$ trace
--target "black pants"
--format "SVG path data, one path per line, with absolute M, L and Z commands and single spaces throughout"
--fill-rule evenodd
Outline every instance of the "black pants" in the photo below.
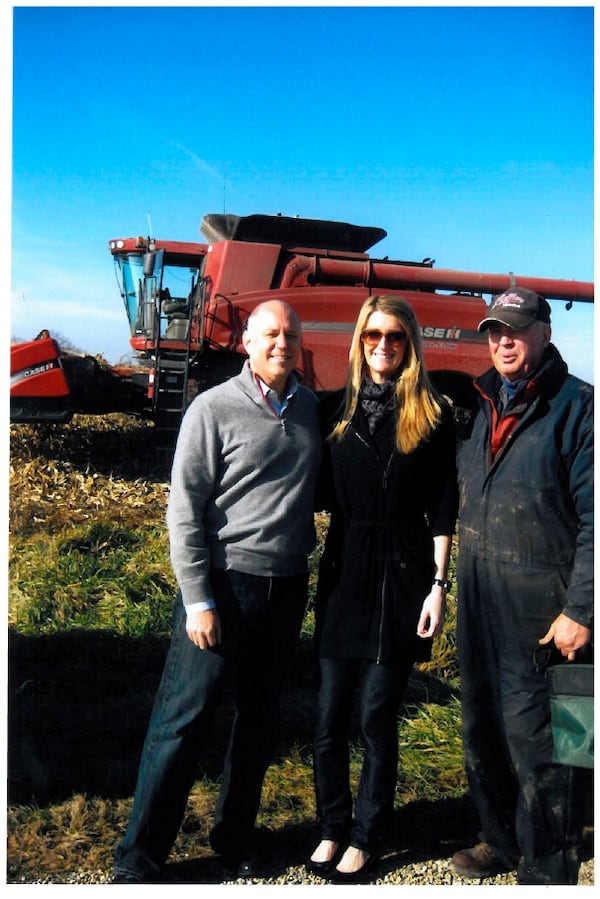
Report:
M 367 852 L 377 851 L 383 841 L 393 809 L 398 759 L 397 724 L 398 709 L 412 666 L 412 661 L 401 667 L 352 660 L 320 659 L 321 684 L 318 699 L 314 744 L 314 768 L 318 819 L 322 838 L 352 845 Z M 349 739 L 355 693 L 358 687 L 358 712 L 364 755 L 353 820 L 349 767 Z
M 146 877 L 159 874 L 182 823 L 189 792 L 196 777 L 198 759 L 226 685 L 233 684 L 235 712 L 213 827 L 214 844 L 231 857 L 242 856 L 251 848 L 252 833 L 260 801 L 263 779 L 276 747 L 281 697 L 286 675 L 297 641 L 307 597 L 307 577 L 260 577 L 233 571 L 220 571 L 210 574 L 213 591 L 222 622 L 223 642 L 218 648 L 201 650 L 187 637 L 185 612 L 179 595 L 175 601 L 172 638 L 143 750 L 129 826 L 115 853 L 114 871 Z
M 532 653 L 561 608 L 562 585 L 556 572 L 521 570 L 511 565 L 479 560 L 459 553 L 458 635 L 465 765 L 472 797 L 477 808 L 482 828 L 481 836 L 508 865 L 516 868 L 520 884 L 577 884 L 581 822 L 580 771 L 553 763 L 549 697 L 546 678 L 535 670 Z

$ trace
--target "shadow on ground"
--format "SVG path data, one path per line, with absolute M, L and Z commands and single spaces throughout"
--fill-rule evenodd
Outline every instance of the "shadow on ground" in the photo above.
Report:
M 127 797 L 133 794 L 141 750 L 168 647 L 168 639 L 152 637 L 134 639 L 103 631 L 76 630 L 52 635 L 22 636 L 11 630 L 9 636 L 8 745 L 8 804 L 46 804 L 59 802 L 79 793 L 111 799 Z M 296 740 L 307 746 L 311 739 L 315 678 L 308 639 L 300 648 L 287 688 L 280 749 L 284 755 Z M 216 778 L 220 774 L 233 710 L 231 695 L 226 693 L 202 752 L 198 774 Z
M 151 637 L 135 639 L 104 631 L 75 630 L 51 635 L 25 636 L 9 631 L 8 758 L 8 795 L 10 804 L 36 803 L 42 805 L 70 798 L 74 792 L 111 798 L 128 797 L 133 793 L 141 749 L 168 646 L 168 640 Z M 283 755 L 294 742 L 310 746 L 316 686 L 316 674 L 310 639 L 301 641 L 286 692 L 281 742 Z M 220 772 L 231 714 L 231 697 L 226 696 L 202 755 L 201 768 L 210 777 L 217 777 Z M 446 685 L 430 676 L 417 672 L 410 682 L 407 702 L 445 702 L 453 693 Z
M 454 799 L 412 802 L 395 812 L 390 835 L 378 868 L 378 876 L 384 876 L 399 867 L 424 860 L 450 857 L 456 850 L 477 842 L 477 821 L 468 796 Z M 280 877 L 288 868 L 304 865 L 319 838 L 312 824 L 287 825 L 277 831 L 257 830 L 257 853 L 261 859 L 260 876 L 265 879 Z M 166 866 L 164 881 L 182 883 L 219 883 L 230 878 L 217 856 L 207 855 L 183 861 L 173 862 Z
M 8 795 L 10 804 L 35 802 L 40 805 L 65 799 L 78 792 L 115 797 L 131 794 L 140 749 L 166 651 L 166 641 L 157 639 L 132 640 L 104 632 L 74 631 L 53 635 L 29 637 L 9 631 L 8 758 Z
M 377 877 L 384 877 L 399 868 L 432 860 L 449 859 L 456 851 L 476 844 L 479 840 L 477 815 L 468 795 L 460 797 L 429 801 L 424 800 L 412 802 L 395 811 L 389 836 L 377 867 Z M 319 839 L 315 826 L 308 824 L 286 825 L 278 831 L 258 829 L 256 850 L 260 861 L 259 876 L 265 880 L 281 877 L 289 868 L 303 866 Z M 182 861 L 174 861 L 167 865 L 162 882 L 183 883 L 223 883 L 231 880 L 233 875 L 224 868 L 219 858 L 204 849 L 204 854 Z M 582 861 L 594 858 L 593 827 L 588 827 L 584 834 Z

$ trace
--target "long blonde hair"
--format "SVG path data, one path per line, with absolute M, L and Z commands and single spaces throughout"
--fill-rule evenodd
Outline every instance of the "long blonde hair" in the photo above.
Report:
M 415 450 L 420 444 L 428 439 L 441 417 L 441 407 L 438 395 L 430 382 L 424 363 L 421 333 L 414 311 L 407 301 L 397 296 L 381 295 L 370 297 L 363 303 L 356 322 L 349 354 L 349 366 L 346 385 L 344 414 L 333 430 L 329 439 L 340 440 L 347 430 L 357 408 L 361 383 L 369 373 L 363 349 L 361 334 L 366 327 L 370 315 L 376 310 L 396 318 L 402 323 L 407 335 L 406 351 L 395 384 L 395 393 L 397 412 L 396 446 L 401 453 L 408 454 Z

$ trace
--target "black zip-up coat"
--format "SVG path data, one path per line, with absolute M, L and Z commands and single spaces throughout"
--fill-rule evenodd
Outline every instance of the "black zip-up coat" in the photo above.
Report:
M 431 642 L 415 635 L 423 601 L 430 591 L 434 572 L 432 536 L 454 533 L 457 503 L 455 432 L 450 409 L 444 404 L 442 420 L 428 441 L 409 454 L 401 454 L 395 447 L 395 417 L 393 412 L 382 421 L 371 437 L 365 416 L 359 408 L 342 440 L 327 444 L 326 460 L 334 493 L 327 506 L 333 512 L 320 569 L 316 606 L 318 650 L 322 658 L 356 658 L 395 664 L 411 656 L 415 661 L 429 658 Z M 340 394 L 332 404 L 339 407 Z M 326 430 L 331 431 L 331 419 Z
M 562 607 L 565 614 L 580 624 L 591 627 L 593 616 L 593 388 L 585 382 L 567 373 L 567 367 L 555 347 L 550 345 L 536 383 L 536 396 L 518 421 L 509 438 L 492 461 L 490 454 L 490 438 L 492 423 L 492 405 L 496 402 L 501 383 L 500 377 L 493 368 L 475 381 L 480 397 L 481 411 L 476 415 L 471 437 L 462 444 L 459 459 L 460 516 L 459 525 L 459 553 L 510 564 L 515 570 L 540 570 L 540 590 L 545 591 L 543 572 L 557 571 L 564 588 Z M 524 603 L 536 601 L 532 596 L 523 598 Z

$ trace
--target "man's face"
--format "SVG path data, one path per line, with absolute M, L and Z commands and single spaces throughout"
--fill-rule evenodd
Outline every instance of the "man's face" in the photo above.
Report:
M 488 328 L 488 340 L 491 357 L 493 364 L 500 375 L 509 380 L 517 380 L 524 377 L 537 368 L 541 361 L 550 336 L 550 326 L 535 323 L 525 329 L 513 329 L 500 323 L 492 323 Z
M 249 320 L 248 327 L 243 336 L 243 345 L 249 357 L 252 370 L 270 387 L 278 392 L 282 391 L 289 376 L 295 368 L 301 350 L 301 326 L 296 314 L 290 307 L 280 301 L 272 301 L 264 304 Z

